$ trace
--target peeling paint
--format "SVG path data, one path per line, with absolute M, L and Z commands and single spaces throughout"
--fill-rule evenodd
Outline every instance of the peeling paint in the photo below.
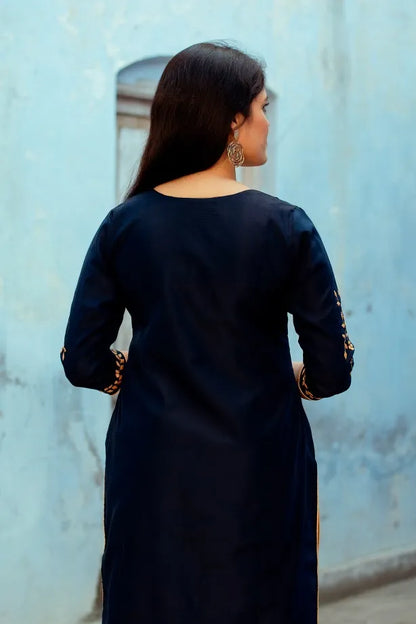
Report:
M 392 427 L 384 429 L 383 431 L 376 434 L 373 439 L 372 444 L 375 451 L 385 456 L 389 454 L 394 454 L 401 451 L 402 442 L 406 440 L 409 430 L 409 426 L 406 418 L 403 414 L 399 414 L 394 425 Z
M 14 377 L 10 376 L 6 368 L 6 363 L 4 355 L 0 353 L 0 385 L 11 385 L 18 386 L 22 388 L 27 386 L 27 383 L 16 376 Z

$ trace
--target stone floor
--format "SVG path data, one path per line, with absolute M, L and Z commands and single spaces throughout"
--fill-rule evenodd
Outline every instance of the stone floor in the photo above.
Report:
M 416 577 L 376 589 L 336 602 L 321 606 L 319 624 L 416 624 Z

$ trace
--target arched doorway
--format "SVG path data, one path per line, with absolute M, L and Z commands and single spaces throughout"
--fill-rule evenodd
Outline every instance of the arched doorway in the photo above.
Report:
M 117 77 L 117 160 L 116 201 L 121 202 L 137 170 L 147 137 L 150 125 L 150 108 L 158 81 L 170 57 L 166 56 L 159 56 L 135 62 L 119 71 Z

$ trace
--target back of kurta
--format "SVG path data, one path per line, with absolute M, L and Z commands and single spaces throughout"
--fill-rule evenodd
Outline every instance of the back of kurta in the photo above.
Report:
M 303 210 L 258 191 L 248 190 L 231 196 L 200 199 L 168 197 L 154 191 L 139 194 L 109 213 L 97 232 L 86 257 L 75 294 L 65 339 L 64 367 L 73 384 L 114 392 L 121 388 L 106 440 L 105 524 L 106 544 L 103 560 L 104 624 L 315 624 L 317 608 L 317 485 L 313 443 L 292 368 L 287 335 L 287 313 L 291 311 L 304 355 L 305 369 L 303 392 L 313 398 L 329 396 L 349 388 L 353 349 L 346 331 L 337 286 L 321 239 Z M 132 316 L 133 333 L 128 360 L 110 350 L 126 307 Z

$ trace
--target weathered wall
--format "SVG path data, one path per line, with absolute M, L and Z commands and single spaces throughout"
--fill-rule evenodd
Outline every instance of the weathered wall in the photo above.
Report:
M 278 136 L 276 182 L 279 195 L 304 207 L 316 223 L 326 243 L 337 274 L 357 355 L 352 389 L 345 395 L 307 406 L 315 435 L 321 482 L 322 534 L 321 566 L 326 569 L 384 551 L 415 546 L 416 427 L 410 380 L 415 367 L 414 211 L 416 154 L 414 149 L 415 61 L 412 37 L 416 27 L 416 7 L 406 2 L 351 0 L 277 0 L 195 3 L 179 0 L 81 2 L 77 0 L 27 2 L 4 0 L 0 8 L 0 124 L 2 215 L 0 232 L 1 292 L 0 329 L 0 553 L 0 622 L 74 624 L 90 611 L 94 598 L 102 544 L 102 497 L 103 443 L 110 410 L 108 397 L 71 387 L 64 379 L 58 358 L 69 305 L 82 258 L 97 224 L 113 204 L 115 193 L 115 79 L 118 69 L 144 57 L 172 54 L 192 42 L 216 38 L 233 39 L 267 59 L 269 84 L 278 96 Z
M 284 19 L 276 18 L 276 80 L 283 87 L 280 99 L 279 193 L 304 206 L 316 220 L 332 259 L 344 299 L 349 333 L 357 349 L 352 389 L 338 398 L 308 406 L 319 458 L 322 512 L 322 567 L 330 567 L 386 550 L 416 547 L 416 498 L 413 491 L 416 480 L 416 420 L 411 388 L 416 361 L 415 318 L 416 313 L 414 236 L 416 219 L 413 203 L 416 193 L 414 136 L 416 93 L 413 77 L 416 71 L 415 38 L 416 6 L 408 2 L 329 2 L 317 2 L 322 11 L 307 12 L 310 2 L 301 3 L 305 9 L 299 17 L 299 2 L 285 3 Z

